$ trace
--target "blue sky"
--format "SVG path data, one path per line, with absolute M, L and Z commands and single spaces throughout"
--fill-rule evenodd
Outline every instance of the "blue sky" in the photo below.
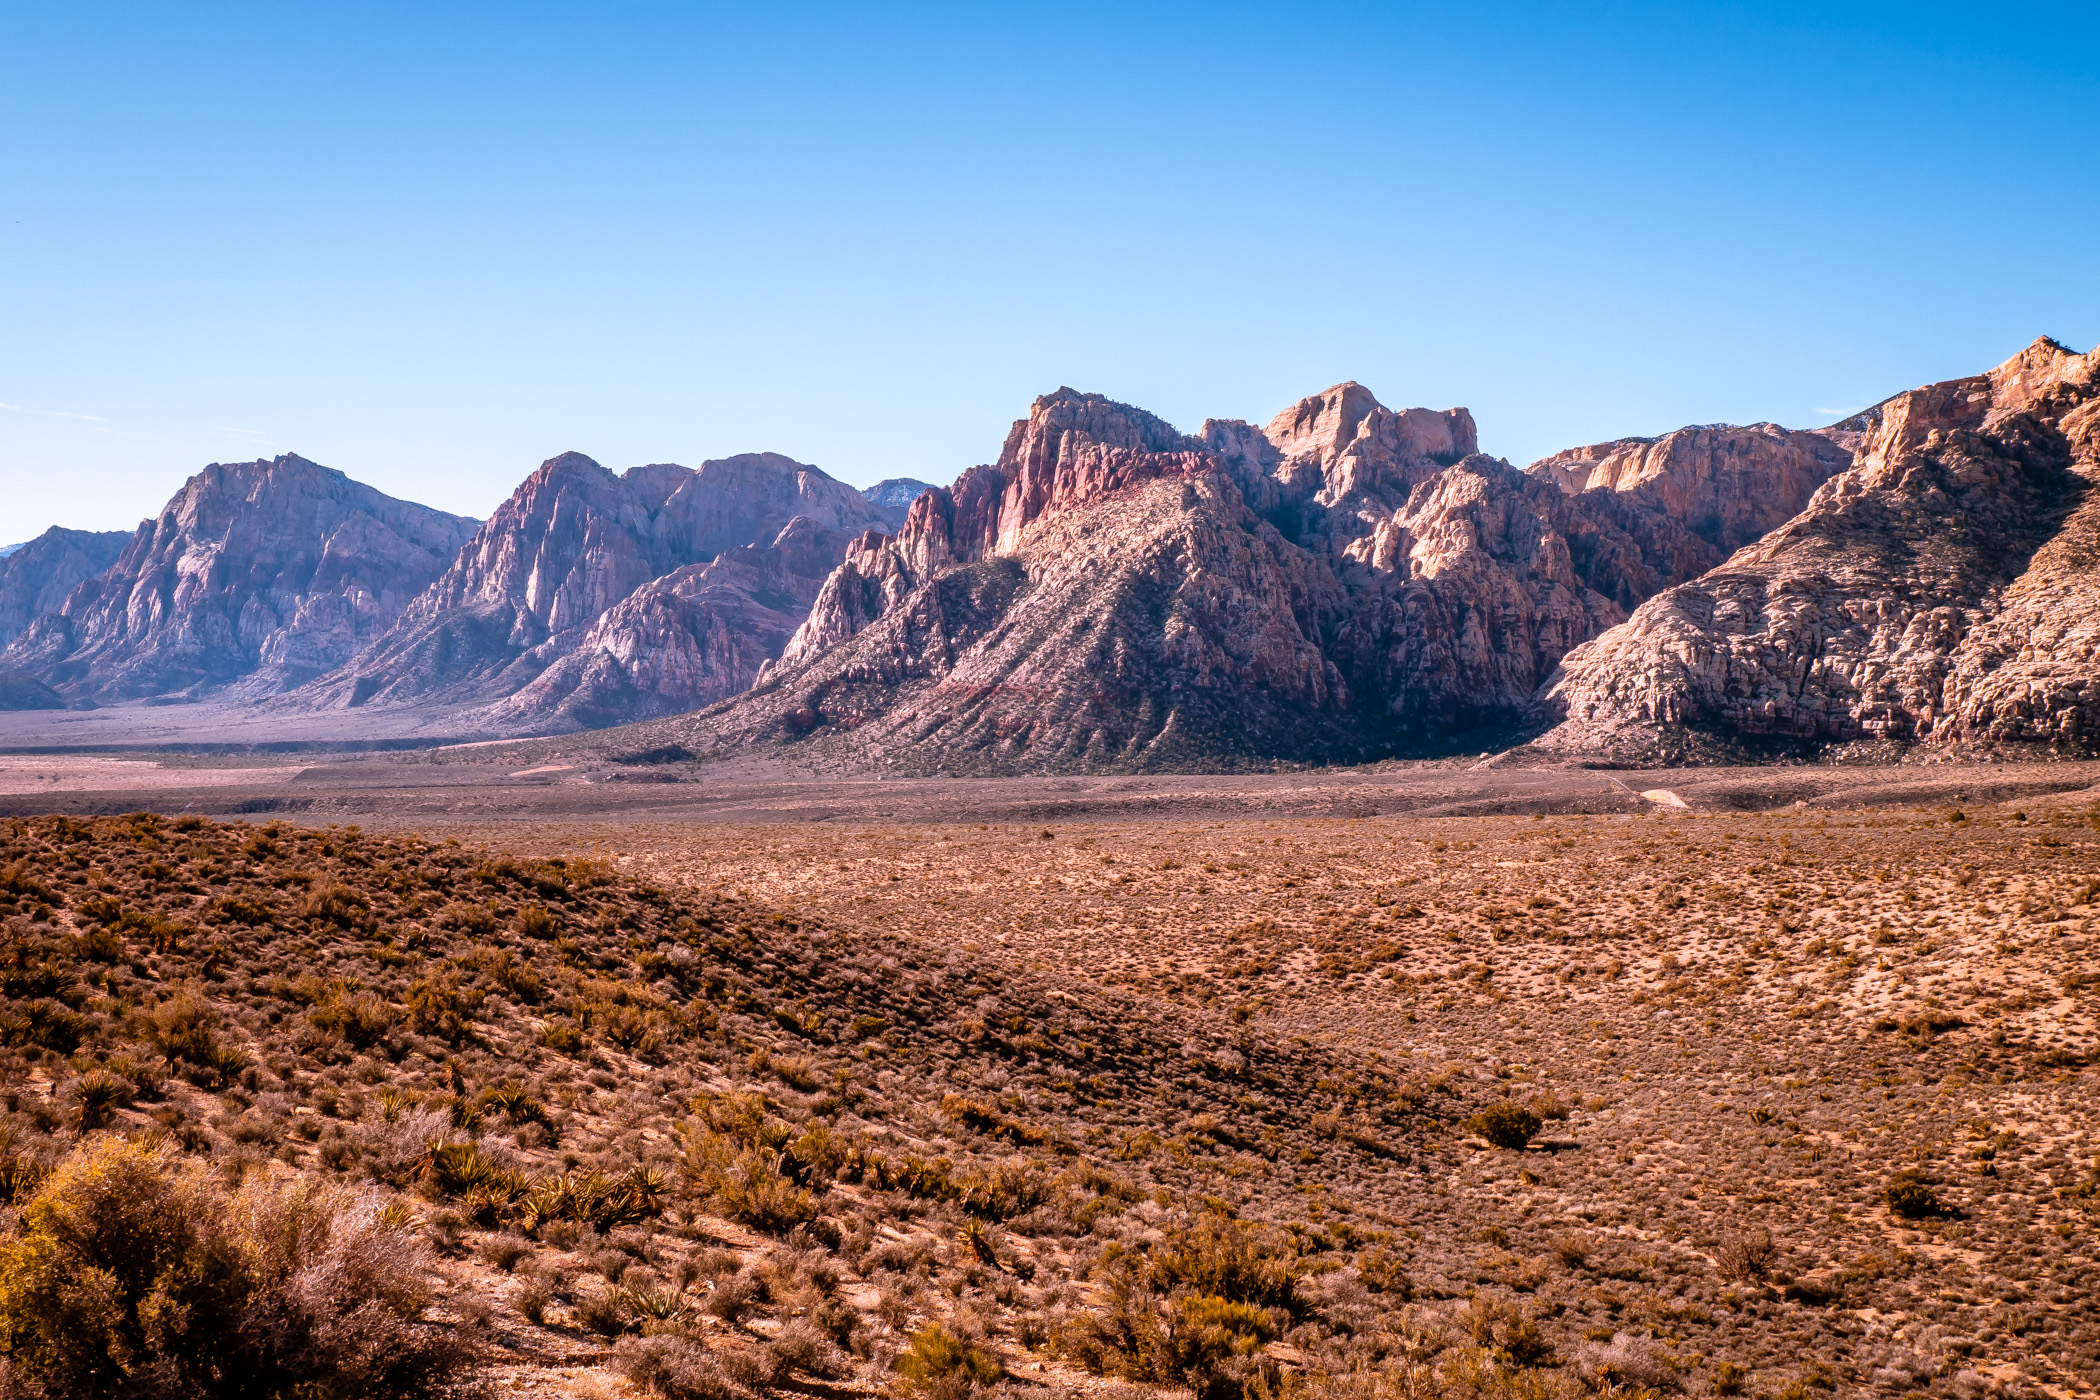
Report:
M 988 457 L 1034 395 L 1067 383 L 1140 404 L 1189 429 L 1207 416 L 1264 419 L 1299 396 L 1354 377 L 1391 405 L 1470 406 L 1485 449 L 1522 463 L 1561 446 L 1715 420 L 1817 424 L 1913 384 L 1980 370 L 2045 332 L 2085 349 L 2100 337 L 2100 7 L 1885 5 L 704 6 L 604 0 L 589 5 L 41 6 L 5 0 L 0 23 L 0 544 L 55 524 L 128 529 L 203 463 L 296 451 L 399 495 L 484 515 L 542 458 L 575 448 L 613 467 L 777 449 L 860 485 L 895 474 L 941 481 Z

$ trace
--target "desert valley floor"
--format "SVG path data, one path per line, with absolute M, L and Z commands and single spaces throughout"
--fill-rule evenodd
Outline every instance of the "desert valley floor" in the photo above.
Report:
M 1323 1303 L 1268 1350 L 1288 1365 L 1394 1337 L 1356 1361 L 1428 1361 L 1468 1337 L 1547 1376 L 1706 1394 L 2093 1394 L 2100 1386 L 2095 912 L 2100 910 L 2100 765 L 1702 770 L 1644 774 L 1452 764 L 1230 778 L 778 784 L 775 774 L 450 765 L 427 757 L 324 762 L 23 754 L 0 761 L 0 810 L 195 813 L 249 827 L 323 828 L 318 847 L 405 836 L 607 869 L 650 888 L 772 913 L 777 924 L 917 951 L 918 965 L 1036 995 L 1154 1029 L 1167 1062 L 1121 1086 L 1021 1054 L 1012 1063 L 929 1060 L 955 1092 L 1073 1132 L 1080 1150 L 1158 1194 L 1116 1227 L 999 1243 L 1029 1263 L 973 1270 L 952 1222 L 903 1215 L 882 1238 L 925 1251 L 925 1266 L 885 1287 L 865 1243 L 831 1266 L 831 1282 L 893 1340 L 938 1317 L 983 1340 L 1021 1387 L 1102 1387 L 1036 1324 L 1104 1297 L 1103 1251 L 1157 1232 L 1199 1189 L 1296 1233 L 1330 1227 L 1360 1247 Z M 628 1394 L 562 1283 L 596 1268 L 589 1241 L 541 1243 L 540 1273 L 493 1267 L 470 1225 L 438 1263 L 465 1317 L 504 1351 L 498 1380 L 520 1394 Z M 1299 1127 L 1180 1090 L 1184 1063 L 1274 1044 L 1313 1056 Z M 556 1072 L 536 1080 L 572 1106 L 576 1152 L 673 1138 Z M 878 1340 L 802 1387 L 824 1394 L 883 1387 L 897 1344 Z M 1542 1123 L 1527 1150 L 1493 1149 L 1465 1115 L 1506 1098 Z M 685 1234 L 750 1260 L 788 1249 L 730 1221 L 695 1214 Z M 730 1314 L 706 1325 L 761 1340 L 780 1323 Z M 514 1297 L 553 1286 L 537 1328 L 521 1321 Z M 881 1064 L 863 1044 L 841 1075 Z

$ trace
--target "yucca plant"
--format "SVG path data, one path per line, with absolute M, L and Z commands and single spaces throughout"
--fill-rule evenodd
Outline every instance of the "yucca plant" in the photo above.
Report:
M 105 1070 L 97 1070 L 84 1075 L 72 1085 L 69 1092 L 73 1104 L 76 1125 L 83 1132 L 106 1126 L 117 1110 L 130 1106 L 134 1097 L 133 1086 L 126 1080 Z

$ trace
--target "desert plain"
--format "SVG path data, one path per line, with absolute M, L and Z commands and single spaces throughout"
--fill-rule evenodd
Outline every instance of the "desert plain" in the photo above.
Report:
M 828 1035 L 843 1084 L 895 1054 L 929 1078 L 890 1093 L 1010 1144 L 1046 1144 L 1124 1182 L 1128 1214 L 1000 1219 L 991 1245 L 953 1205 L 885 1212 L 872 1186 L 834 1186 L 884 1225 L 860 1241 L 770 1235 L 720 1204 L 694 1203 L 676 1234 L 599 1240 L 463 1217 L 425 1190 L 454 1319 L 503 1355 L 492 1375 L 522 1394 L 626 1394 L 615 1359 L 638 1317 L 606 1323 L 585 1282 L 653 1269 L 708 1299 L 771 1269 L 774 1305 L 707 1313 L 720 1355 L 771 1346 L 777 1383 L 825 1394 L 884 1389 L 904 1344 L 937 1321 L 996 1358 L 1010 1388 L 1093 1390 L 1149 1380 L 1071 1338 L 1074 1318 L 1115 1306 L 1115 1258 L 1184 1232 L 1205 1201 L 1298 1239 L 1308 1270 L 1263 1350 L 1262 1385 L 1418 1386 L 1416 1393 L 1485 1393 L 1514 1384 L 1735 1394 L 2088 1394 L 2100 1385 L 2094 913 L 2100 906 L 2100 765 L 2070 764 L 1621 771 L 1469 761 L 1213 777 L 840 782 L 682 763 L 554 766 L 476 748 L 408 756 L 17 755 L 0 768 L 1 802 L 34 828 L 40 812 L 163 813 L 193 831 L 277 831 L 328 854 L 374 839 L 604 872 L 639 890 L 766 913 L 774 928 L 824 931 L 764 956 L 816 1012 L 839 950 L 875 950 L 961 981 L 962 1012 L 895 1046 Z M 823 1112 L 808 1071 L 769 1069 L 795 1038 L 730 1032 L 715 1067 L 670 1074 L 604 1043 L 571 1068 L 547 1051 L 546 1007 L 498 994 L 486 1030 L 317 1072 L 427 1095 L 448 1060 L 476 1080 L 517 1071 L 571 1112 L 561 1140 L 570 1163 L 644 1161 L 676 1148 L 689 1095 L 764 1087 L 790 1122 Z M 1061 1006 L 1141 1029 L 1138 1058 L 1106 1076 L 1061 1067 L 1041 1038 L 985 1049 L 1018 994 L 1014 1031 Z M 858 1311 L 806 1373 L 778 1339 L 822 1292 Z M 1258 1091 L 1221 1094 L 1196 1066 L 1259 1063 L 1264 1045 L 1305 1060 Z M 281 1065 L 279 1166 L 303 1169 L 299 1070 Z M 1479 1111 L 1499 1102 L 1532 1116 L 1530 1140 L 1513 1151 L 1482 1138 Z M 217 1130 L 258 1110 L 238 1086 L 196 1112 Z M 25 1072 L 59 1117 L 64 1069 Z M 1461 1353 L 1506 1369 L 1500 1382 L 1452 1370 Z

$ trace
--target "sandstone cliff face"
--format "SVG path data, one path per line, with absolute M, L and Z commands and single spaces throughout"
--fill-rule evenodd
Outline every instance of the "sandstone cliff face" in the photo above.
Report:
M 1043 398 L 1012 429 L 998 459 L 918 498 L 895 535 L 872 530 L 851 543 L 791 641 L 749 695 L 679 728 L 682 742 L 723 748 L 765 739 L 805 742 L 845 763 L 958 770 L 1163 768 L 1282 758 L 1345 759 L 1446 750 L 1508 731 L 1565 652 L 1622 621 L 1645 598 L 1711 564 L 1714 549 L 1671 515 L 1674 500 L 1628 501 L 1619 492 L 1571 492 L 1480 455 L 1466 410 L 1387 410 L 1359 385 L 1342 384 L 1284 411 L 1265 428 L 1218 420 L 1187 436 L 1146 412 L 1065 388 Z
M 290 454 L 268 461 L 212 465 L 191 479 L 156 519 L 141 525 L 109 569 L 76 585 L 56 611 L 36 619 L 6 651 L 4 665 L 27 672 L 71 698 L 101 701 L 214 693 L 254 697 L 289 689 L 341 663 L 386 626 L 442 571 L 474 528 L 475 522 L 394 499 L 302 458 Z
M 684 566 L 641 586 L 595 620 L 575 645 L 517 693 L 485 709 L 484 718 L 495 729 L 551 732 L 600 727 L 693 710 L 745 691 L 780 652 L 808 613 L 824 577 L 845 549 L 844 537 L 798 516 L 772 542 L 725 551 L 707 563 Z
M 38 616 L 57 611 L 76 586 L 110 568 L 132 537 L 130 532 L 87 532 L 54 527 L 36 539 L 10 548 L 0 559 L 0 648 L 15 640 Z
M 1628 610 L 1671 579 L 1608 514 L 1490 458 L 1474 456 L 1421 481 L 1400 507 L 1346 547 L 1355 605 L 1336 647 L 1359 694 L 1379 696 L 1394 746 L 1415 751 L 1450 743 L 1491 743 L 1523 713 L 1535 691 L 1567 651 L 1625 619 Z
M 1619 500 L 1677 521 L 1713 549 L 1708 568 L 1797 515 L 1820 484 L 1852 463 L 1852 447 L 1839 440 L 1857 434 L 1790 431 L 1770 422 L 1743 427 L 1721 425 L 1685 428 L 1656 439 L 1629 438 L 1561 452 L 1532 464 L 1527 470 L 1571 495 L 1607 491 Z
M 1986 375 L 1921 388 L 1883 404 L 1864 431 L 1856 464 L 1822 485 L 1799 515 L 1710 573 L 1649 600 L 1626 624 L 1570 654 L 1538 706 L 1539 723 L 1559 722 L 1540 742 L 1552 748 L 1646 755 L 1867 740 L 1942 747 L 2046 743 L 2087 753 L 2100 741 L 2096 661 L 2100 545 L 2100 359 L 2042 340 Z
M 1011 548 L 948 561 L 915 583 L 896 541 L 867 545 L 825 585 L 836 597 L 843 576 L 861 580 L 875 596 L 852 638 L 797 665 L 788 661 L 749 696 L 673 725 L 682 742 L 704 748 L 815 734 L 833 737 L 838 758 L 854 767 L 979 771 L 1202 766 L 1236 754 L 1315 758 L 1339 746 L 1362 747 L 1342 679 L 1321 648 L 1347 601 L 1338 583 L 1245 507 L 1231 481 L 1217 471 L 1183 477 L 1163 472 L 1067 509 L 1045 511 L 1010 534 Z
M 582 454 L 569 453 L 544 463 L 474 536 L 448 570 L 364 654 L 311 690 L 319 703 L 502 704 L 486 713 L 491 722 L 512 729 L 568 728 L 703 704 L 745 684 L 788 634 L 771 615 L 784 599 L 796 619 L 853 534 L 881 523 L 880 510 L 860 493 L 817 470 L 772 453 L 709 461 L 696 470 L 673 465 L 644 466 L 617 476 Z M 771 563 L 695 570 L 752 548 L 779 553 Z M 720 635 L 741 616 L 759 630 L 731 646 Z M 731 602 L 745 572 L 758 606 Z M 638 712 L 621 710 L 623 694 Z

